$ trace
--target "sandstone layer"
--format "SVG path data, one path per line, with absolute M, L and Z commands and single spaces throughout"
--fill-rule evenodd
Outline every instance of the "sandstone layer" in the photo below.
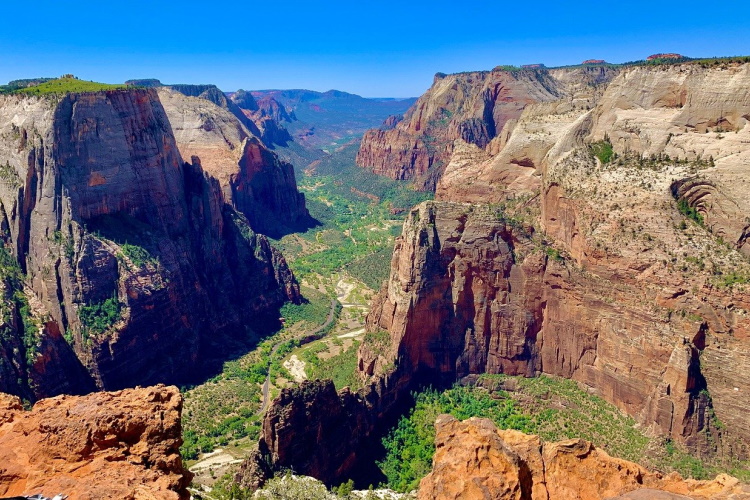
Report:
M 70 500 L 127 499 L 189 499 L 187 488 L 193 475 L 184 468 L 180 457 L 182 397 L 176 387 L 155 386 L 150 388 L 126 390 L 112 393 L 95 393 L 84 397 L 64 396 L 39 401 L 31 411 L 25 411 L 16 397 L 0 393 L 0 496 L 42 494 L 50 498 L 59 493 L 65 494 Z
M 554 443 L 542 442 L 539 437 L 510 430 L 498 430 L 491 420 L 474 418 L 461 422 L 447 415 L 441 415 L 436 422 L 436 447 L 432 472 L 421 481 L 417 498 L 425 500 L 473 499 L 520 500 L 599 500 L 615 498 L 676 499 L 727 499 L 738 500 L 750 498 L 750 486 L 742 484 L 731 476 L 721 475 L 712 481 L 683 480 L 677 473 L 666 476 L 649 472 L 635 463 L 613 458 L 584 440 L 571 440 Z
M 0 103 L 0 234 L 11 262 L 3 262 L 3 274 L 21 273 L 13 292 L 16 310 L 3 317 L 8 333 L 1 340 L 2 365 L 20 376 L 0 379 L 0 388 L 32 398 L 67 393 L 85 393 L 97 388 L 117 389 L 140 384 L 183 380 L 200 372 L 193 366 L 225 351 L 235 337 L 248 338 L 243 325 L 263 326 L 264 318 L 277 319 L 277 308 L 286 300 L 298 300 L 298 287 L 281 254 L 251 228 L 241 208 L 225 197 L 220 180 L 203 170 L 199 158 L 184 162 L 157 90 L 143 89 L 48 97 L 3 96 Z
M 398 124 L 368 131 L 363 137 L 357 157 L 357 164 L 378 174 L 397 179 L 414 179 L 419 187 L 433 190 L 452 154 L 455 140 L 459 139 L 482 149 L 488 148 L 494 139 L 508 133 L 527 105 L 534 103 L 555 101 L 576 91 L 569 83 L 590 87 L 609 81 L 617 71 L 606 67 L 590 67 L 573 70 L 551 70 L 536 68 L 509 71 L 500 67 L 488 72 L 472 72 L 449 75 L 437 74 L 432 86 L 408 111 Z

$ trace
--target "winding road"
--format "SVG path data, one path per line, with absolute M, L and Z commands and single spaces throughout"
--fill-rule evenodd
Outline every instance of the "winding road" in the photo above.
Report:
M 309 338 L 313 337 L 326 328 L 334 321 L 337 299 L 332 299 L 329 312 L 325 323 L 314 331 L 302 335 L 303 338 Z M 269 396 L 270 382 L 271 370 L 270 372 L 271 360 L 269 362 L 268 372 L 262 388 L 263 399 L 261 407 L 256 414 L 259 415 L 263 414 L 267 408 Z M 274 345 L 269 358 L 272 360 L 274 356 L 280 347 L 286 340 L 280 340 Z

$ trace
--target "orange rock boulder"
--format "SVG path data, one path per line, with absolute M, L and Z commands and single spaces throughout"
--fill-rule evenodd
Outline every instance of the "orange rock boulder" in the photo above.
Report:
M 183 467 L 180 454 L 182 398 L 177 387 L 160 386 L 90 394 L 86 396 L 61 396 L 39 401 L 31 411 L 25 411 L 16 397 L 0 393 L 0 496 L 27 495 L 40 493 L 50 497 L 62 492 L 71 500 L 96 499 L 188 499 L 189 495 L 186 489 L 193 475 Z
M 729 476 L 721 475 L 712 481 L 684 480 L 676 474 L 665 476 L 650 472 L 634 463 L 611 457 L 585 440 L 569 440 L 556 443 L 544 443 L 537 437 L 510 430 L 500 430 L 488 419 L 472 418 L 462 422 L 443 414 L 436 421 L 436 448 L 432 472 L 421 481 L 418 496 L 419 500 L 478 499 L 558 500 L 637 499 L 750 499 L 750 487 Z

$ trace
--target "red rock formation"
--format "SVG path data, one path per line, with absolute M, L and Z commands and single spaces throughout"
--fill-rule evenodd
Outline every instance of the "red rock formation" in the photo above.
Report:
M 272 310 L 285 300 L 298 298 L 298 287 L 282 256 L 251 230 L 245 217 L 228 203 L 218 180 L 206 174 L 196 159 L 192 165 L 183 162 L 156 89 L 66 95 L 61 99 L 7 96 L 0 100 L 0 116 L 8 118 L 0 152 L 9 182 L 0 183 L 0 230 L 26 277 L 25 294 L 34 305 L 31 313 L 44 328 L 35 333 L 16 320 L 14 337 L 30 339 L 16 364 L 32 383 L 32 392 L 38 397 L 67 393 L 78 393 L 100 388 L 117 389 L 138 384 L 182 379 L 196 374 L 195 364 L 223 350 L 229 333 L 276 315 Z M 81 319 L 86 307 L 98 307 L 114 298 L 115 313 L 108 323 L 94 331 Z M 11 122 L 22 117 L 22 127 Z
M 603 64 L 607 61 L 599 59 L 588 59 L 590 60 L 586 60 L 581 63 L 582 65 L 593 64 Z
M 421 188 L 433 190 L 453 150 L 454 140 L 459 139 L 485 149 L 492 139 L 502 135 L 506 125 L 517 119 L 528 104 L 553 101 L 569 92 L 568 80 L 570 76 L 559 72 L 579 74 L 582 70 L 559 70 L 555 73 L 544 68 L 531 68 L 520 71 L 506 71 L 499 68 L 489 72 L 474 72 L 451 75 L 437 75 L 432 87 L 409 110 L 394 128 L 383 127 L 365 132 L 356 161 L 359 166 L 370 169 L 375 173 L 397 179 L 416 179 L 415 184 Z M 611 79 L 615 71 L 608 71 L 603 80 Z M 584 75 L 578 80 L 586 80 Z
M 750 499 L 750 487 L 729 476 L 721 475 L 712 481 L 684 480 L 675 474 L 664 477 L 657 473 L 651 473 L 634 463 L 610 457 L 587 441 L 571 440 L 555 443 L 544 443 L 537 437 L 510 430 L 499 430 L 490 420 L 473 418 L 462 422 L 443 414 L 436 421 L 436 447 L 432 472 L 421 481 L 418 493 L 419 500 L 488 499 L 548 500 L 602 500 L 607 498 L 682 499 Z
M 176 387 L 155 386 L 150 388 L 126 390 L 113 393 L 95 393 L 84 397 L 64 396 L 39 401 L 31 411 L 24 411 L 18 398 L 0 393 L 0 496 L 40 494 L 50 497 L 62 492 L 72 500 L 112 498 L 123 499 L 189 499 L 187 488 L 193 475 L 184 468 L 180 457 L 182 397 Z

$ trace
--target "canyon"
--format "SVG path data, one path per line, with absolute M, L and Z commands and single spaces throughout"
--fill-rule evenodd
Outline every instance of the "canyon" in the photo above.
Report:
M 396 113 L 363 136 L 356 158 L 358 167 L 435 196 L 404 210 L 405 218 L 389 262 L 389 275 L 370 305 L 364 328 L 338 335 L 341 353 L 346 335 L 359 336 L 355 373 L 349 388 L 320 380 L 277 383 L 270 375 L 277 351 L 299 347 L 284 329 L 283 303 L 307 303 L 291 266 L 269 238 L 298 257 L 311 249 L 371 243 L 349 227 L 338 240 L 330 226 L 306 240 L 296 235 L 317 225 L 300 190 L 315 198 L 315 209 L 341 219 L 342 197 L 314 180 L 319 146 L 331 157 L 355 143 L 361 121 L 309 135 L 301 117 L 333 102 L 361 102 L 348 94 L 295 91 L 222 92 L 214 85 L 168 85 L 141 80 L 138 87 L 56 95 L 0 95 L 0 390 L 37 404 L 27 412 L 18 398 L 1 396 L 0 441 L 8 439 L 10 472 L 0 470 L 0 486 L 10 495 L 42 486 L 41 474 L 18 472 L 32 464 L 46 475 L 56 456 L 17 453 L 51 427 L 64 438 L 66 463 L 114 461 L 131 480 L 182 499 L 190 476 L 179 459 L 181 397 L 177 389 L 161 386 L 85 396 L 58 396 L 156 384 L 201 381 L 260 343 L 271 330 L 283 332 L 260 347 L 263 357 L 225 367 L 254 382 L 253 362 L 265 370 L 259 414 L 242 413 L 262 422 L 257 446 L 233 477 L 240 486 L 256 490 L 274 473 L 287 468 L 334 486 L 352 478 L 364 485 L 376 478 L 377 441 L 413 403 L 413 391 L 446 388 L 480 374 L 568 378 L 633 418 L 641 430 L 701 457 L 735 463 L 750 460 L 749 384 L 744 376 L 750 369 L 750 147 L 750 64 L 731 61 L 708 65 L 688 62 L 618 66 L 594 63 L 568 68 L 525 67 L 435 76 L 433 85 L 403 116 Z M 611 457 L 584 440 L 544 444 L 540 438 L 497 429 L 488 421 L 439 418 L 433 470 L 421 483 L 419 498 L 494 498 L 480 492 L 495 489 L 499 498 L 645 498 L 655 490 L 665 498 L 744 498 L 746 487 L 727 475 L 705 484 L 663 474 Z M 77 489 L 77 464 L 49 485 L 70 488 L 82 497 L 101 495 Z M 331 184 L 375 206 L 381 197 L 332 177 Z M 591 473 L 612 489 L 567 491 L 566 477 L 581 486 Z M 301 284 L 323 296 L 327 313 L 330 291 L 307 269 Z M 354 259 L 376 259 L 391 234 Z M 68 429 L 51 424 L 72 414 L 90 415 Z M 363 228 L 368 234 L 391 229 L 392 220 Z M 90 488 L 127 487 L 96 478 Z M 365 105 L 380 113 L 394 103 Z M 293 167 L 289 159 L 316 160 Z M 296 186 L 300 173 L 314 178 Z M 360 217 L 349 202 L 346 216 Z M 333 301 L 327 323 L 338 314 Z M 468 469 L 472 480 L 456 479 Z
M 365 450 L 380 421 L 398 412 L 409 392 L 427 384 L 445 385 L 469 374 L 490 373 L 530 376 L 544 373 L 573 379 L 630 415 L 645 429 L 687 447 L 699 456 L 722 456 L 747 461 L 750 435 L 747 418 L 750 318 L 747 173 L 750 162 L 750 64 L 731 62 L 720 64 L 678 64 L 562 69 L 496 69 L 490 72 L 437 75 L 432 88 L 403 116 L 365 134 L 357 158 L 358 164 L 390 178 L 412 180 L 416 188 L 435 190 L 435 199 L 411 209 L 393 254 L 390 277 L 372 305 L 366 327 L 380 343 L 360 345 L 358 368 L 363 387 L 356 395 L 340 391 L 339 404 L 357 425 L 344 428 L 316 409 L 316 391 L 302 391 L 306 418 L 316 422 L 311 434 L 325 435 L 331 425 L 351 448 L 313 457 L 314 450 L 297 455 L 289 443 L 307 440 L 306 431 L 292 430 L 299 400 L 285 395 L 274 401 L 264 423 L 261 447 L 273 463 L 335 483 L 355 471 L 351 450 Z M 335 462 L 322 471 L 316 469 L 325 460 Z

